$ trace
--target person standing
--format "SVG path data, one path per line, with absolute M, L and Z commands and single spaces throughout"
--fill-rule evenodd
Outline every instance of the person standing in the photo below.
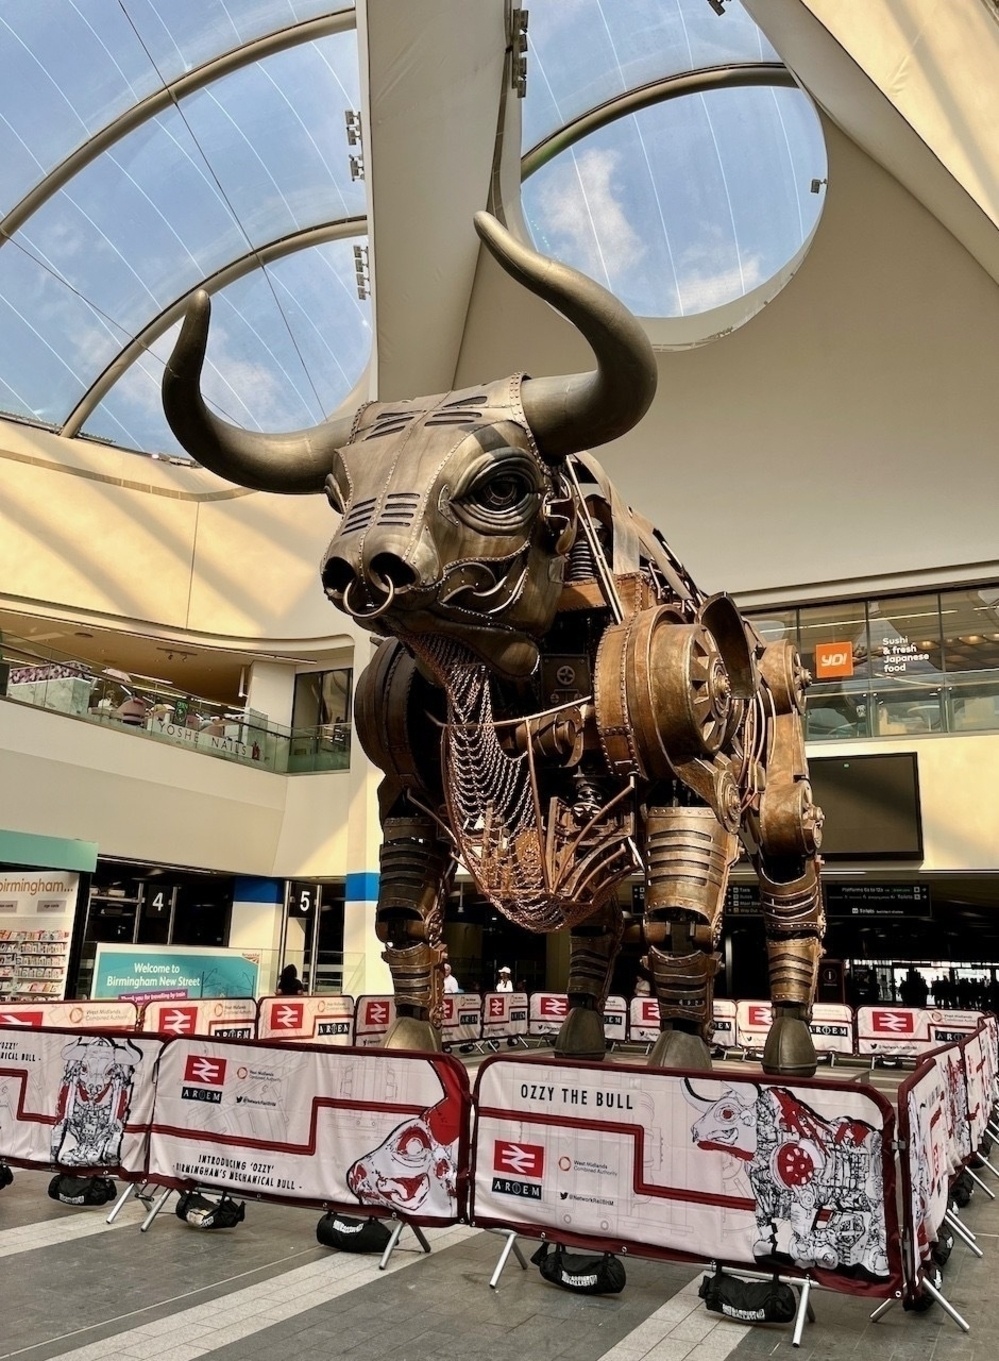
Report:
M 304 987 L 298 976 L 297 968 L 293 963 L 285 966 L 280 975 L 276 987 L 277 995 L 296 995 L 304 993 Z
M 498 979 L 495 987 L 495 991 L 500 992 L 513 992 L 512 974 L 510 968 L 503 967 L 498 970 Z
M 459 983 L 452 971 L 450 964 L 445 962 L 443 966 L 444 975 L 443 992 L 450 994 L 459 993 L 461 990 Z

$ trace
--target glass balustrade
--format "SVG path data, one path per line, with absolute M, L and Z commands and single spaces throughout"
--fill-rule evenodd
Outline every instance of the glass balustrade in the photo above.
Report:
M 108 668 L 98 672 L 89 664 L 41 645 L 4 634 L 0 644 L 0 699 L 41 708 L 119 731 L 274 773 L 293 774 L 349 769 L 352 731 L 346 721 L 309 728 L 285 728 L 253 710 L 236 708 L 164 687 L 158 683 Z

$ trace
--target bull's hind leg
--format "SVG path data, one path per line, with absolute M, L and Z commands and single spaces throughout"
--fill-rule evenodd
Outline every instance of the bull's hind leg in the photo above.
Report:
M 611 901 L 585 922 L 572 929 L 570 939 L 570 964 L 567 990 L 570 1011 L 557 1036 L 554 1048 L 558 1057 L 598 1060 L 604 1057 L 606 1050 L 603 1016 L 603 1009 L 608 993 L 615 960 L 619 951 L 623 930 L 622 912 L 616 901 Z
M 443 907 L 454 873 L 454 860 L 437 836 L 435 827 L 430 817 L 415 815 L 384 818 L 380 859 L 380 879 L 375 932 L 385 946 L 383 956 L 392 974 L 397 1019 L 386 1038 L 385 1047 L 436 1051 L 441 1049 L 440 1031 L 443 990 L 443 965 L 447 952 L 443 942 Z
M 652 978 L 659 1005 L 661 1031 L 649 1057 L 649 1066 L 709 1069 L 711 1065 L 709 1044 L 712 1028 L 713 981 L 721 960 L 716 952 L 729 870 L 737 855 L 737 837 L 724 829 L 709 807 L 655 807 L 648 810 L 646 829 L 646 891 L 644 935 L 650 949 L 643 963 Z
M 767 943 L 771 997 L 774 1019 L 765 1044 L 762 1066 L 769 1075 L 810 1076 L 816 1071 L 817 1059 L 809 1024 L 822 948 L 824 920 L 817 860 L 774 862 L 759 856 L 757 866 Z

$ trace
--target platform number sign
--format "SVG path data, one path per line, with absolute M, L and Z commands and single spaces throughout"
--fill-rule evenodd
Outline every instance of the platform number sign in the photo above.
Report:
M 290 885 L 289 904 L 289 916 L 301 919 L 312 919 L 315 915 L 319 903 L 320 891 L 319 884 L 299 881 L 295 881 Z

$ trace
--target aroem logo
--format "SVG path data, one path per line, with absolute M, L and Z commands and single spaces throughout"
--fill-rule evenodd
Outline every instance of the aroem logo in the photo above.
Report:
M 847 641 L 842 642 L 829 642 L 816 644 L 814 654 L 815 674 L 818 679 L 853 676 L 854 671 L 852 642 Z
M 187 1056 L 184 1074 L 184 1081 L 213 1086 L 222 1086 L 225 1078 L 226 1061 L 205 1056 L 192 1054 Z

